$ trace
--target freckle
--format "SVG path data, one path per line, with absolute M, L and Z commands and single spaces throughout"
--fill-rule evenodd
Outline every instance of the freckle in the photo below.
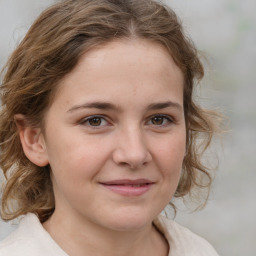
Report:
M 137 92 L 137 87 L 133 88 L 133 96 L 135 96 Z

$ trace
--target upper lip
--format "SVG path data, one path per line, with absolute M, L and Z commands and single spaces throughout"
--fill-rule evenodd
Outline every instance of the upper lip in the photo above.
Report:
M 101 184 L 108 185 L 130 185 L 147 184 L 153 184 L 154 182 L 150 180 L 146 179 L 134 179 L 136 180 L 128 179 L 121 179 L 119 180 L 113 180 L 104 182 L 100 182 Z

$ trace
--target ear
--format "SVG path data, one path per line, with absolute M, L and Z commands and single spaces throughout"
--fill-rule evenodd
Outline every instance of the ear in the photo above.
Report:
M 41 131 L 41 128 L 32 127 L 28 122 L 25 116 L 21 114 L 17 114 L 14 118 L 18 129 L 19 135 L 23 150 L 25 154 L 30 161 L 36 165 L 41 167 L 45 166 L 49 164 L 47 151 L 44 137 Z

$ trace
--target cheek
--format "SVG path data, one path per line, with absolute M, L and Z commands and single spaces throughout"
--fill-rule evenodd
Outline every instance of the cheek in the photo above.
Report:
M 166 138 L 163 143 L 159 143 L 155 148 L 156 152 L 157 152 L 157 156 L 155 156 L 157 167 L 161 176 L 161 185 L 158 192 L 156 197 L 154 199 L 155 202 L 158 202 L 160 208 L 164 208 L 171 201 L 179 183 L 185 151 L 185 135 L 179 138 L 175 137 Z M 159 195 L 161 195 L 161 200 L 159 199 Z
M 186 142 L 185 135 L 183 136 L 179 136 L 175 137 L 173 136 L 169 138 L 165 138 L 161 143 L 155 143 L 154 145 L 155 151 L 158 156 L 158 159 L 161 159 L 161 162 L 166 166 L 170 166 L 168 167 L 175 166 L 182 166 L 182 164 L 185 154 L 186 146 Z
M 101 143 L 94 140 L 87 139 L 83 142 L 82 138 L 77 138 L 74 136 L 70 139 L 60 140 L 55 137 L 54 142 L 49 149 L 50 161 L 50 165 L 56 182 L 68 183 L 68 186 L 74 187 L 81 186 L 90 179 L 91 181 L 97 175 L 99 171 L 107 160 L 109 153 L 109 148 L 101 146 L 100 148 Z
M 158 145 L 155 149 L 155 152 L 157 152 L 157 158 L 156 156 L 158 167 L 161 170 L 164 181 L 170 185 L 170 182 L 174 187 L 178 184 L 182 168 L 184 158 L 185 154 L 185 147 L 186 143 L 185 136 L 182 136 L 178 137 L 174 137 L 166 139 L 163 143 L 159 144 Z

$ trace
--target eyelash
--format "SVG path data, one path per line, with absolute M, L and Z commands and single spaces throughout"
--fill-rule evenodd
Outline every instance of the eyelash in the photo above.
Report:
M 149 118 L 149 122 L 150 120 L 152 123 L 153 118 L 160 118 L 164 121 L 163 122 L 165 121 L 165 124 L 150 124 L 154 126 L 164 127 L 169 125 L 173 123 L 174 122 L 173 117 L 172 119 L 169 115 L 157 114 L 152 116 Z
M 92 128 L 97 129 L 103 126 L 108 126 L 109 124 L 109 123 L 106 118 L 106 117 L 99 115 L 92 115 L 94 116 L 90 116 L 82 120 L 79 124 L 84 125 L 90 127 L 94 127 Z M 173 118 L 172 118 L 168 115 L 159 114 L 155 114 L 148 119 L 146 123 L 147 125 L 150 121 L 152 123 L 148 125 L 159 127 L 164 127 L 169 125 L 173 123 L 174 122 Z M 154 118 L 160 118 L 164 124 L 155 124 L 152 122 Z M 94 121 L 99 121 L 99 125 L 94 125 L 90 124 L 90 121 Z M 106 124 L 103 124 L 102 126 L 102 122 L 106 122 Z M 156 119 L 155 121 L 157 121 Z
M 84 119 L 79 123 L 82 125 L 84 125 L 95 128 L 96 130 L 99 127 L 103 126 L 101 125 L 102 121 L 105 121 L 107 124 L 108 122 L 105 117 L 98 115 L 92 115 L 94 116 L 90 116 Z M 93 119 L 99 119 L 100 121 L 100 125 L 92 125 L 88 122 L 93 121 Z

